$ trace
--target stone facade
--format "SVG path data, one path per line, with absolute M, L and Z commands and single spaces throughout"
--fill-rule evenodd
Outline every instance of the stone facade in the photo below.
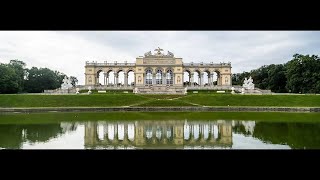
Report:
M 165 55 L 159 47 L 153 55 L 150 51 L 141 56 L 137 57 L 135 63 L 126 63 L 128 62 L 120 63 L 116 62 L 112 63 L 104 62 L 105 63 L 91 62 L 86 61 L 85 70 L 85 86 L 106 86 L 104 88 L 124 86 L 123 87 L 133 86 L 137 89 L 137 93 L 159 93 L 180 94 L 184 92 L 185 86 L 192 87 L 211 87 L 216 86 L 231 87 L 232 83 L 231 74 L 231 63 L 221 63 L 217 64 L 213 63 L 183 63 L 182 58 L 175 57 L 173 53 L 169 51 Z M 134 72 L 134 85 L 128 84 L 128 76 L 129 72 Z M 124 83 L 119 85 L 119 73 L 124 72 Z M 114 84 L 111 84 L 109 77 L 110 72 L 114 72 Z M 188 83 L 184 83 L 184 72 L 189 73 L 189 79 Z M 199 83 L 195 83 L 194 74 L 198 72 Z M 214 86 L 213 77 L 214 72 L 217 74 L 217 82 Z M 99 82 L 99 77 L 102 73 L 104 82 Z M 207 83 L 204 83 L 205 75 L 207 76 Z

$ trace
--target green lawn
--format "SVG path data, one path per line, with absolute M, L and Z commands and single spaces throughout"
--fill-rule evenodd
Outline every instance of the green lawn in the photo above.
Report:
M 192 94 L 194 95 L 189 95 L 181 98 L 182 101 L 207 106 L 261 106 L 294 107 L 320 107 L 320 95 L 243 95 L 221 94 Z
M 141 106 L 145 107 L 148 106 L 152 107 L 159 106 L 157 107 L 172 106 L 193 106 L 197 105 L 202 106 L 257 106 L 292 107 L 320 107 L 320 95 L 243 95 L 221 94 L 199 94 L 179 95 L 147 95 L 125 94 L 102 94 L 80 95 L 0 95 L 0 107 L 75 107 L 104 107 L 127 106 Z
M 0 107 L 99 107 L 122 106 L 127 106 L 133 104 L 142 102 L 148 100 L 146 97 L 129 94 L 98 94 L 96 95 L 0 95 Z
M 290 113 L 268 112 L 164 112 L 112 112 L 102 113 L 93 112 L 91 113 L 48 113 L 26 114 L 8 114 L 0 115 L 0 124 L 35 124 L 44 123 L 44 124 L 61 122 L 70 121 L 77 121 L 75 122 L 84 121 L 122 121 L 129 120 L 127 121 L 138 120 L 200 120 L 204 121 L 211 120 L 253 120 L 257 121 L 280 122 L 319 122 L 320 120 L 319 113 Z

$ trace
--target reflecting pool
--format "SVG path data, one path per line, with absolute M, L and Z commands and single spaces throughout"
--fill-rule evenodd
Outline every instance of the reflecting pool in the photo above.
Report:
M 243 120 L 191 120 L 185 119 L 183 120 L 110 120 L 88 121 L 71 121 L 44 123 L 20 124 L 0 124 L 0 149 L 320 149 L 320 122 L 286 122 Z

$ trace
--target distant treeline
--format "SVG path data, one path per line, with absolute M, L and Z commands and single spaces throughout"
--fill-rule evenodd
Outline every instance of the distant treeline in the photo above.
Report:
M 0 94 L 5 94 L 22 93 L 26 92 L 31 93 L 37 93 L 42 92 L 45 90 L 50 90 L 55 89 L 61 87 L 62 81 L 66 74 L 62 73 L 58 71 L 54 71 L 47 68 L 42 68 L 32 67 L 31 69 L 25 68 L 26 64 L 22 61 L 16 60 L 9 60 L 11 61 L 7 64 L 0 63 Z M 76 77 L 71 76 L 72 84 L 75 85 L 78 81 Z
M 320 93 L 320 58 L 316 55 L 308 55 L 294 54 L 293 59 L 284 64 L 277 64 L 265 65 L 257 69 L 246 72 L 234 74 L 232 76 L 232 85 L 242 85 L 245 77 L 249 78 L 250 75 L 253 78 L 255 86 L 261 89 L 269 89 L 273 92 L 282 93 L 288 92 L 297 93 Z

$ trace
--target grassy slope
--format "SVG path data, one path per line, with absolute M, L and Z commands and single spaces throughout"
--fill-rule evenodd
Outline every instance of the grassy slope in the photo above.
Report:
M 320 96 L 316 95 L 242 95 L 220 94 L 199 94 L 197 95 L 189 95 L 180 99 L 180 100 L 206 106 L 229 106 L 227 105 L 234 106 L 275 106 L 282 107 L 280 106 L 287 107 L 320 107 Z
M 125 106 L 145 101 L 149 98 L 140 96 L 128 94 L 105 94 L 103 95 L 0 95 L 0 107 L 80 107 L 78 106 L 85 107 L 98 107 L 119 106 Z
M 113 121 L 126 120 L 130 121 L 131 120 L 254 120 L 259 121 L 282 122 L 319 122 L 320 120 L 319 113 L 289 113 L 267 112 L 164 112 L 166 113 L 160 112 L 110 112 L 106 113 L 53 113 L 21 114 L 12 114 L 0 115 L 0 124 L 25 124 L 54 123 L 66 121 L 77 121 L 106 120 Z
M 93 94 L 91 95 L 0 95 L 0 107 L 101 107 L 124 106 L 153 106 L 153 107 L 157 106 L 161 107 L 168 106 L 193 106 L 197 104 L 201 106 L 266 106 L 291 107 L 320 107 L 320 95 L 242 95 L 220 94 L 191 94 L 186 96 L 174 95 L 146 95 L 124 94 Z

